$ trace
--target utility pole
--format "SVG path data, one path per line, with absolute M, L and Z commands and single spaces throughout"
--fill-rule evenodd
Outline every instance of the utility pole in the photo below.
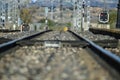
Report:
M 74 5 L 73 12 L 73 29 L 77 32 L 82 31 L 82 2 L 79 0 L 73 0 L 73 7 Z
M 4 6 L 5 2 L 3 1 L 1 1 L 1 6 L 0 4 L 1 8 L 1 22 L 2 28 L 5 28 L 5 15 Z
M 44 29 L 48 28 L 48 7 L 45 7 L 45 25 Z
M 87 23 L 86 30 L 89 30 L 90 24 L 90 1 L 88 0 L 87 3 Z
M 106 11 L 107 9 L 107 7 L 106 0 L 104 0 L 104 7 L 103 11 Z
M 85 0 L 83 0 L 82 5 L 82 30 L 85 30 L 85 23 L 84 25 L 85 21 L 85 7 L 86 7 L 85 3 L 86 5 Z
M 2 2 L 0 0 L 0 27 L 1 25 L 1 18 L 2 14 L 1 16 L 2 6 Z
M 75 30 L 77 25 L 76 22 L 76 2 L 77 1 L 73 0 L 73 29 Z
M 21 1 L 20 0 L 16 1 L 18 2 L 18 14 L 17 12 L 18 16 L 18 26 L 22 25 L 21 24 L 20 14 L 21 4 L 20 6 Z
M 83 30 L 82 23 L 82 2 L 79 0 L 74 0 L 73 3 L 74 8 L 73 11 L 73 24 L 74 28 L 73 29 L 78 32 L 82 31 Z
M 55 1 L 51 0 L 51 20 L 53 20 L 53 2 Z
M 7 25 L 8 21 L 8 2 L 6 0 L 5 5 L 5 24 Z M 6 26 L 6 27 L 7 27 L 7 26 Z
M 63 17 L 63 7 L 62 2 L 64 1 L 60 0 L 60 16 L 62 21 Z
M 119 0 L 117 10 L 117 17 L 116 28 L 120 28 L 120 0 Z
M 15 31 L 16 25 L 16 1 L 17 0 L 13 1 L 13 15 L 14 13 L 13 18 L 13 28 Z
M 76 16 L 77 20 L 77 27 L 78 33 L 80 30 L 81 32 L 83 28 L 82 25 L 82 2 L 79 0 L 77 0 L 77 18 Z

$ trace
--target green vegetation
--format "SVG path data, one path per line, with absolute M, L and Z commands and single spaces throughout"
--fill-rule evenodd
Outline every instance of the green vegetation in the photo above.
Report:
M 48 19 L 47 27 L 48 25 L 49 29 L 56 30 L 63 30 L 64 27 L 71 27 L 71 23 L 70 22 L 66 23 L 61 23 L 55 22 L 52 20 Z M 45 19 L 42 19 L 38 22 L 44 24 L 44 25 L 41 26 L 44 27 L 45 26 Z
M 110 10 L 110 13 L 109 22 L 111 29 L 114 29 L 116 24 L 117 16 L 117 11 L 115 10 Z
M 49 19 L 48 18 L 48 22 L 47 25 L 50 26 L 54 26 L 56 23 L 53 21 Z M 46 19 L 42 19 L 38 22 L 42 23 L 46 23 L 45 22 Z
M 34 11 L 32 9 L 24 8 L 22 10 L 21 8 L 20 15 L 21 20 L 22 18 L 23 23 L 27 24 L 31 23 L 32 17 L 32 15 Z
M 67 27 L 71 27 L 72 25 L 70 22 L 66 24 Z

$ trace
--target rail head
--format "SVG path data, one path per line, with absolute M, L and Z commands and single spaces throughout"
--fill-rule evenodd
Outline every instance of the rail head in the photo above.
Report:
M 43 34 L 44 33 L 52 31 L 53 30 L 46 30 L 48 31 L 44 31 L 33 34 L 28 36 L 24 36 L 20 38 L 14 40 L 1 44 L 0 45 L 0 53 L 1 53 L 17 45 L 16 42 L 27 39 L 31 39 L 31 38 L 36 36 L 39 35 Z
M 71 31 L 68 31 L 75 35 L 81 39 L 81 38 L 86 41 L 89 45 L 88 47 L 91 49 L 93 50 L 91 51 L 94 51 L 96 55 L 97 55 L 101 58 L 112 67 L 119 73 L 120 73 L 120 58 L 111 52 L 104 49 L 93 42 L 83 37 L 78 35 L 78 34 Z

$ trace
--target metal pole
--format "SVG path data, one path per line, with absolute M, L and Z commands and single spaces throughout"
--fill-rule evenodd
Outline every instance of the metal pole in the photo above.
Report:
M 5 2 L 5 25 L 7 25 L 8 19 L 8 4 L 9 3 Z
M 76 27 L 76 8 L 75 10 L 76 5 L 76 1 L 74 0 L 73 1 L 73 8 L 74 6 L 73 11 L 73 27 L 74 31 Z
M 54 0 L 51 0 L 51 20 L 53 20 L 53 13 L 54 7 L 53 6 Z
M 2 16 L 1 14 L 2 18 L 1 19 L 3 20 L 1 21 L 2 23 L 2 28 L 5 28 L 5 21 L 4 8 L 4 3 L 6 2 L 2 1 L 1 10 L 2 8 L 1 12 Z
M 85 23 L 85 1 L 83 0 L 82 7 L 82 11 L 83 9 L 82 14 L 82 25 L 81 29 L 85 30 L 84 21 Z
M 82 31 L 82 2 L 78 0 L 77 3 L 77 29 L 79 31 L 77 32 Z
M 85 30 L 89 30 L 90 24 L 90 1 L 88 0 L 87 3 L 87 29 Z
M 48 7 L 45 7 L 45 25 L 47 25 L 43 28 L 46 29 L 48 26 Z
M 120 28 L 120 0 L 119 0 L 117 10 L 118 8 L 117 13 L 117 17 L 116 28 Z
M 107 7 L 106 0 L 104 0 L 104 11 L 108 10 L 107 9 Z
M 63 15 L 62 13 L 63 11 L 62 12 L 63 8 L 62 2 L 64 1 L 60 0 L 60 16 L 62 21 Z
M 13 2 L 14 9 L 14 13 L 13 17 L 14 17 L 13 29 L 15 30 L 16 26 L 16 1 Z
M 20 0 L 17 0 L 18 5 L 17 6 L 18 11 L 17 14 L 18 14 L 17 19 L 18 17 L 17 22 L 18 24 L 16 25 L 20 26 Z

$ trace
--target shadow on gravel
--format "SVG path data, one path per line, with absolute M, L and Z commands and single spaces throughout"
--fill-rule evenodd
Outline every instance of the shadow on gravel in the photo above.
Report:
M 13 32 L 20 32 L 20 30 L 14 30 L 4 29 L 0 29 L 0 32 L 6 33 Z
M 1 37 L 0 40 L 0 44 L 7 42 L 12 40 L 13 39 L 9 39 Z

